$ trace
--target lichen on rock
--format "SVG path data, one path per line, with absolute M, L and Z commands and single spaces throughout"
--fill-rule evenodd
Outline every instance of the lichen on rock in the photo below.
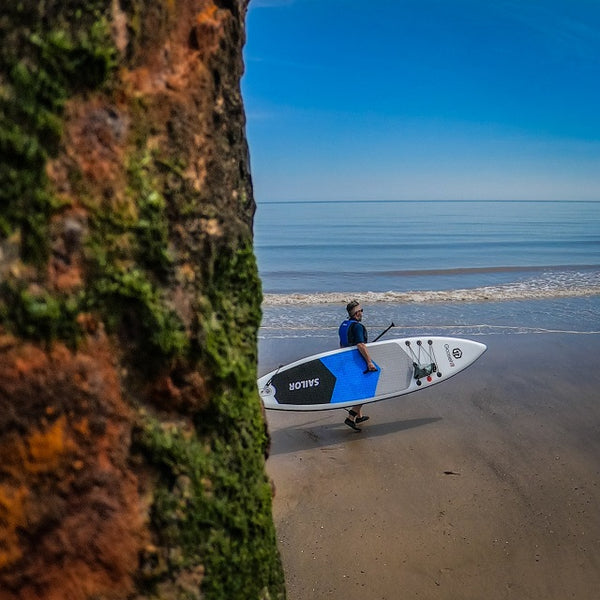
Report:
M 280 598 L 286 596 L 271 514 L 271 489 L 263 467 L 269 438 L 255 386 L 261 291 L 252 245 L 253 200 L 240 84 L 246 1 L 181 0 L 155 3 L 142 0 L 48 1 L 21 0 L 3 8 L 0 23 L 0 161 L 0 563 L 0 599 L 57 598 Z

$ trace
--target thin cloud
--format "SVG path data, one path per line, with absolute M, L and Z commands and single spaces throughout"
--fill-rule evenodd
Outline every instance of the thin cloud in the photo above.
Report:
M 557 55 L 569 59 L 574 58 L 583 63 L 598 64 L 600 51 L 600 10 L 590 19 L 590 12 L 573 11 L 571 5 L 567 4 L 562 8 L 555 3 L 548 5 L 519 1 L 508 0 L 496 6 L 504 16 L 527 28 L 547 42 L 549 54 Z

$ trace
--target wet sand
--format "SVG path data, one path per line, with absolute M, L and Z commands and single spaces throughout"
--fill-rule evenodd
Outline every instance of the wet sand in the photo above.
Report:
M 497 599 L 590 600 L 599 597 L 600 579 L 600 335 L 545 334 L 478 337 L 489 349 L 476 364 L 447 382 L 407 396 L 369 405 L 363 411 L 371 417 L 359 434 L 343 425 L 344 410 L 306 413 L 267 412 L 273 445 L 267 467 L 276 489 L 273 510 L 286 577 L 289 600 L 323 599 L 348 600 L 415 598 L 465 600 Z M 270 340 L 261 347 L 261 373 L 303 355 L 323 350 L 323 340 L 307 341 L 300 350 L 284 340 Z

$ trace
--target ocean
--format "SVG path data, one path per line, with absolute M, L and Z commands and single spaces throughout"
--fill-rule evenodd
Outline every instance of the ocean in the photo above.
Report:
M 255 249 L 264 292 L 262 324 L 258 340 L 306 338 L 323 339 L 323 350 L 336 346 L 338 325 L 345 317 L 345 305 L 350 299 L 359 298 L 365 309 L 363 320 L 372 339 L 393 322 L 395 326 L 387 336 L 399 337 L 420 334 L 469 336 L 503 334 L 566 332 L 580 335 L 600 333 L 600 202 L 554 201 L 367 201 L 363 202 L 278 202 L 258 204 L 254 227 Z

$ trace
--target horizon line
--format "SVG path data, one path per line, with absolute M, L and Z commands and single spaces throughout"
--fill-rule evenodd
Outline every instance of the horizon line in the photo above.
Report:
M 526 202 L 541 203 L 562 203 L 566 202 L 579 203 L 599 203 L 600 199 L 593 200 L 589 199 L 499 199 L 402 199 L 366 199 L 362 200 L 352 199 L 340 199 L 300 200 L 296 199 L 278 200 L 257 200 L 255 197 L 255 204 L 291 204 L 340 203 L 388 203 L 417 202 L 422 203 L 459 202 L 480 202 L 503 203 L 522 203 Z

